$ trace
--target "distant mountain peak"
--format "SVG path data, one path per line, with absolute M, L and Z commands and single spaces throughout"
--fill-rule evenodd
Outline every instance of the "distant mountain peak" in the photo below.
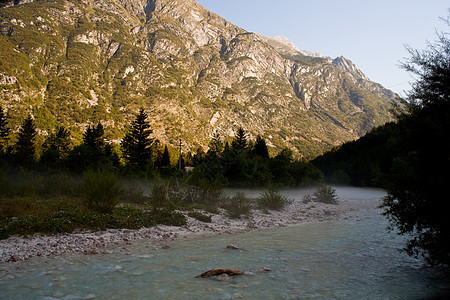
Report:
M 321 54 L 317 52 L 304 50 L 300 50 L 295 44 L 286 37 L 281 35 L 275 36 L 266 37 L 261 35 L 260 37 L 266 42 L 273 46 L 277 51 L 283 53 L 283 54 L 294 55 L 301 54 L 307 56 L 313 57 L 328 58 L 326 57 L 325 57 Z
M 186 151 L 207 147 L 212 134 L 217 131 L 224 139 L 232 136 L 237 127 L 244 127 L 250 139 L 260 135 L 266 137 L 269 147 L 279 149 L 289 147 L 298 155 L 311 156 L 343 142 L 357 138 L 372 128 L 390 120 L 390 105 L 395 96 L 392 92 L 372 82 L 349 60 L 342 57 L 332 60 L 314 52 L 302 51 L 284 36 L 268 37 L 248 32 L 205 8 L 193 0 L 43 0 L 0 9 L 0 106 L 19 113 L 11 114 L 10 124 L 17 126 L 28 113 L 32 113 L 40 130 L 50 132 L 57 123 L 68 124 L 76 139 L 80 139 L 87 126 L 101 121 L 110 140 L 120 139 L 139 108 L 144 107 L 148 112 L 155 138 L 163 143 L 175 145 L 181 137 Z M 14 4 L 30 0 L 13 0 Z
M 354 63 L 348 59 L 342 56 L 338 57 L 332 61 L 332 64 L 337 66 L 351 74 L 355 79 L 359 79 L 370 80 L 360 69 L 358 69 Z

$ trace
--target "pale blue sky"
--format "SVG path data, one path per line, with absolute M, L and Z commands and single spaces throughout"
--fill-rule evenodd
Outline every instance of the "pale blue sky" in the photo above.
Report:
M 295 43 L 299 49 L 315 51 L 327 56 L 334 58 L 342 55 L 353 62 L 372 80 L 398 93 L 411 88 L 407 82 L 412 80 L 411 76 L 406 72 L 398 67 L 400 61 L 404 61 L 408 54 L 404 47 L 405 43 L 416 49 L 425 49 L 427 40 L 434 41 L 436 29 L 447 30 L 446 24 L 438 19 L 442 17 L 447 17 L 450 6 L 450 0 L 379 0 L 375 1 L 353 0 L 244 0 L 196 0 L 204 7 L 218 14 L 234 24 L 250 32 L 256 32 L 267 36 L 280 35 L 285 36 Z

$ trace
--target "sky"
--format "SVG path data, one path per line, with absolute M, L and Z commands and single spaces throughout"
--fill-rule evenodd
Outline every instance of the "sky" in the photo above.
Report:
M 325 56 L 335 58 L 341 55 L 350 60 L 373 81 L 377 82 L 403 96 L 405 91 L 410 90 L 410 83 L 415 80 L 411 75 L 399 67 L 400 63 L 410 56 L 404 45 L 420 50 L 426 49 L 427 41 L 432 42 L 436 40 L 436 31 L 448 31 L 448 26 L 439 18 L 446 18 L 449 14 L 450 4 L 449 0 L 341 0 L 219 0 L 196 0 L 203 6 L 209 10 L 223 17 L 232 23 L 250 32 L 256 32 L 266 36 L 282 35 L 292 41 L 299 49 L 318 52 Z

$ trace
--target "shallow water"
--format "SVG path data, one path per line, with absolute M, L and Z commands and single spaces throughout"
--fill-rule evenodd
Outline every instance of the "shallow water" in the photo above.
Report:
M 225 235 L 168 242 L 170 249 L 154 248 L 155 244 L 145 241 L 133 243 L 131 255 L 117 254 L 84 256 L 74 255 L 52 259 L 38 258 L 25 262 L 0 265 L 0 299 L 230 299 L 239 298 L 254 299 L 259 298 L 272 299 L 421 299 L 449 295 L 450 282 L 437 270 L 425 267 L 421 260 L 414 259 L 399 251 L 403 246 L 404 238 L 386 231 L 387 222 L 376 208 L 350 213 L 342 220 L 250 232 L 242 234 Z M 233 277 L 225 281 L 211 279 L 193 278 L 198 274 L 213 268 L 227 268 L 248 271 L 248 275 Z M 362 199 L 382 195 L 380 191 L 357 189 L 338 189 L 339 197 Z M 238 244 L 247 251 L 232 250 L 224 248 L 231 243 Z M 271 272 L 259 272 L 262 267 L 271 268 Z

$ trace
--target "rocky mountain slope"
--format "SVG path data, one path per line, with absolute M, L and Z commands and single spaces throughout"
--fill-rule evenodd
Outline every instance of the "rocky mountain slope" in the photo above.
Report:
M 141 106 L 149 113 L 155 136 L 163 142 L 173 144 L 181 137 L 187 149 L 206 148 L 212 134 L 217 131 L 223 137 L 232 136 L 238 126 L 242 126 L 252 137 L 263 135 L 272 148 L 291 147 L 299 155 L 310 156 L 345 141 L 357 138 L 373 127 L 388 121 L 390 104 L 396 97 L 392 92 L 371 81 L 348 59 L 340 57 L 333 60 L 319 56 L 307 56 L 281 38 L 267 38 L 240 28 L 204 8 L 193 0 L 39 0 L 13 6 L 14 0 L 0 9 L 0 104 L 8 110 L 11 124 L 19 124 L 24 115 L 32 113 L 44 135 L 58 123 L 69 124 L 72 132 L 79 137 L 88 124 L 102 121 L 111 140 L 122 138 L 127 125 Z

